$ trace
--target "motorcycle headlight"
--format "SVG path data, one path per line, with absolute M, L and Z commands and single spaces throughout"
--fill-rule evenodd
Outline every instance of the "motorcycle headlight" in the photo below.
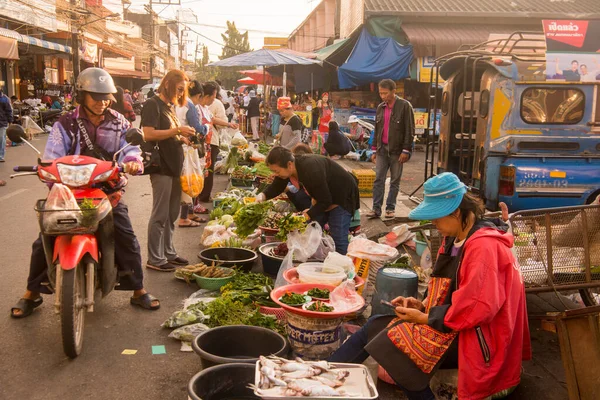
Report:
M 39 170 L 42 177 L 43 178 L 48 181 L 55 182 L 59 181 L 58 180 L 55 175 L 51 173 L 44 170 L 45 169 L 41 169 Z
M 100 182 L 105 181 L 112 175 L 114 171 L 112 170 L 110 170 L 97 176 L 94 180 L 94 182 Z
M 57 167 L 62 183 L 69 186 L 76 187 L 83 186 L 89 183 L 91 177 L 94 170 L 96 166 L 94 164 L 80 165 L 68 165 L 58 163 Z

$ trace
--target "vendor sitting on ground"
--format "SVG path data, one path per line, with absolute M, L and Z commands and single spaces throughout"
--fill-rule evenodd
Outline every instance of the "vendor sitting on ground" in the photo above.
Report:
M 328 222 L 330 230 L 330 234 L 335 243 L 336 252 L 345 255 L 348 247 L 348 236 L 351 220 L 355 210 L 359 208 L 359 196 L 358 183 L 355 177 L 338 164 L 330 159 L 322 156 L 313 154 L 295 155 L 289 150 L 280 146 L 276 146 L 268 153 L 265 162 L 276 177 L 272 184 L 268 186 L 264 192 L 258 195 L 257 201 L 262 201 L 273 198 L 281 194 L 290 182 L 299 190 L 304 190 L 313 200 L 311 207 L 302 211 L 308 222 L 322 215 L 321 226 Z
M 507 396 L 519 384 L 522 361 L 531 357 L 531 352 L 524 286 L 518 263 L 511 251 L 514 237 L 495 223 L 482 219 L 485 209 L 480 199 L 468 192 L 466 187 L 453 173 L 443 173 L 428 180 L 424 185 L 424 201 L 408 215 L 415 220 L 431 220 L 444 239 L 429 282 L 427 298 L 422 302 L 414 298 L 399 297 L 393 300 L 396 316 L 374 316 L 330 357 L 328 361 L 361 363 L 370 355 L 384 368 L 410 399 L 435 400 L 428 383 L 439 368 L 458 368 L 458 397 L 462 399 L 497 399 Z
M 329 121 L 329 132 L 327 140 L 324 147 L 330 157 L 336 158 L 338 156 L 342 157 L 346 155 L 350 152 L 351 148 L 351 143 L 340 131 L 338 123 L 335 121 Z

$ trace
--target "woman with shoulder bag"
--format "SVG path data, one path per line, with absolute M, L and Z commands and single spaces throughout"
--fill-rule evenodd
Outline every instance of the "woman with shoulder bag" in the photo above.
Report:
M 195 128 L 188 126 L 180 126 L 174 108 L 175 103 L 181 106 L 186 104 L 186 87 L 188 79 L 181 70 L 170 70 L 161 82 L 156 95 L 146 101 L 142 110 L 141 125 L 146 142 L 154 142 L 159 161 L 150 173 L 153 196 L 153 206 L 148 227 L 148 257 L 147 268 L 162 271 L 173 271 L 179 266 L 187 265 L 188 261 L 177 254 L 173 242 L 173 236 L 175 225 L 180 213 L 181 189 L 180 178 L 183 162 L 182 139 L 196 135 Z

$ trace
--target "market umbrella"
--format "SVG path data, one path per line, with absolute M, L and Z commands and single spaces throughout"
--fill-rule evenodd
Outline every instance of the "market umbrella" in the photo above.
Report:
M 207 64 L 207 66 L 230 67 L 255 66 L 271 66 L 284 65 L 283 83 L 284 97 L 286 93 L 286 78 L 285 65 L 303 65 L 320 64 L 320 61 L 308 58 L 295 54 L 281 51 L 264 49 L 254 51 L 240 54 L 218 61 Z M 264 85 L 266 73 L 263 68 L 263 85 Z

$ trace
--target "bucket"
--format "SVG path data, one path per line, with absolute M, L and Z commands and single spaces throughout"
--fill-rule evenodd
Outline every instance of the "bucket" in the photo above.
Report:
M 428 246 L 426 242 L 417 240 L 415 238 L 416 248 L 416 252 L 418 256 L 421 256 L 425 250 Z
M 376 281 L 376 292 L 373 298 L 372 307 L 372 315 L 395 315 L 394 310 L 381 304 L 380 300 L 390 301 L 399 296 L 408 297 L 417 297 L 418 289 L 418 275 L 413 271 L 408 269 L 392 267 L 385 267 L 378 270 Z
M 347 276 L 343 268 L 341 267 L 325 265 L 320 262 L 308 262 L 300 264 L 297 268 L 298 275 L 300 283 L 311 283 L 324 284 L 338 286 Z
M 332 319 L 306 317 L 286 310 L 288 339 L 295 354 L 303 359 L 314 360 L 321 360 L 325 359 L 341 346 L 341 325 L 343 321 L 343 317 L 331 318 Z
M 279 246 L 281 242 L 274 242 L 261 245 L 258 250 L 260 254 L 264 273 L 273 276 L 277 276 L 278 272 L 283 260 L 283 257 L 279 257 L 272 255 L 271 251 Z
M 260 327 L 241 325 L 232 325 L 213 328 L 198 335 L 192 343 L 193 350 L 200 356 L 203 370 L 218 364 L 239 363 L 256 363 L 261 355 L 266 356 L 273 354 L 284 358 L 288 351 L 288 345 L 286 339 L 279 334 L 269 329 Z
M 188 395 L 190 400 L 211 400 L 234 399 L 260 399 L 247 386 L 255 381 L 255 365 L 243 363 L 234 363 L 232 364 L 224 364 L 204 369 L 193 377 L 188 384 Z

